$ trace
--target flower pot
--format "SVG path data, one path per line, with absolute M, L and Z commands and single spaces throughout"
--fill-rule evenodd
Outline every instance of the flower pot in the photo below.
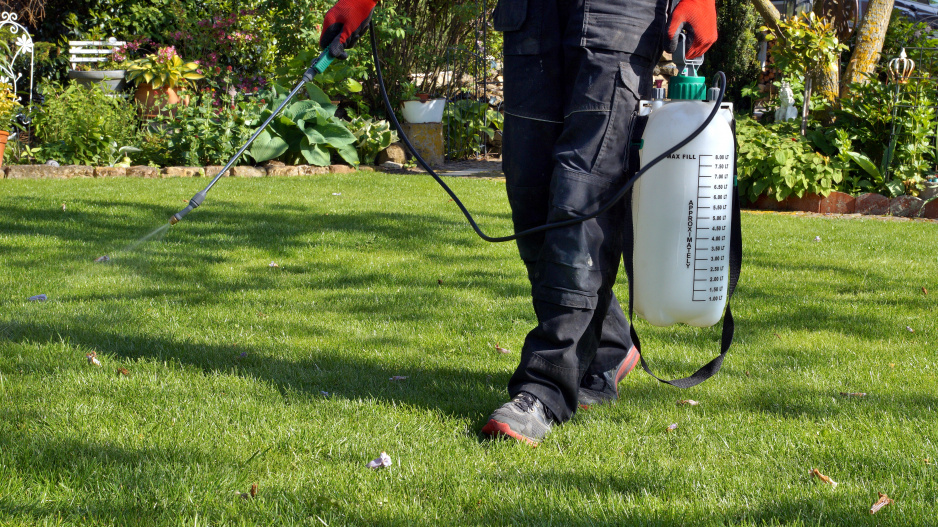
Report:
M 87 85 L 98 84 L 105 86 L 113 91 L 120 91 L 126 88 L 127 84 L 125 77 L 125 70 L 80 71 L 76 70 L 68 70 L 68 78 L 72 79 L 81 84 Z
M 924 190 L 920 191 L 919 197 L 924 200 L 928 200 L 938 196 L 938 182 L 926 182 Z
M 403 118 L 409 123 L 415 124 L 426 123 L 438 123 L 442 121 L 443 113 L 445 106 L 446 99 L 432 99 L 426 101 L 414 100 L 404 101 L 402 104 Z
M 10 134 L 8 131 L 4 131 L 0 130 L 0 166 L 2 166 L 3 158 L 5 150 L 6 145 Z
M 163 87 L 155 89 L 148 83 L 140 83 L 137 88 L 134 96 L 135 100 L 139 105 L 145 117 L 155 117 L 162 109 L 165 105 L 169 104 L 188 103 L 188 98 L 182 100 L 173 88 Z

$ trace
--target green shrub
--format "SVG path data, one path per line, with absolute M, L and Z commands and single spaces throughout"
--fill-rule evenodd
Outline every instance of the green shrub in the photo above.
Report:
M 796 120 L 763 125 L 748 117 L 737 117 L 736 129 L 739 147 L 737 163 L 738 181 L 740 194 L 752 201 L 764 193 L 780 201 L 791 195 L 801 197 L 808 192 L 826 196 L 843 180 L 844 164 L 839 159 L 818 154 L 808 139 L 799 134 L 800 122 Z
M 133 146 L 138 122 L 133 105 L 126 99 L 97 85 L 86 86 L 72 83 L 64 87 L 56 83 L 48 83 L 41 89 L 46 103 L 34 111 L 34 130 L 41 143 L 42 155 L 45 159 L 54 159 L 62 164 L 107 165 L 116 162 L 119 149 L 124 146 Z
M 140 157 L 150 163 L 163 166 L 172 165 L 196 166 L 211 165 L 223 165 L 233 156 L 254 130 L 254 126 L 263 105 L 254 100 L 249 100 L 239 94 L 224 104 L 219 104 L 214 95 L 209 91 L 200 93 L 189 93 L 189 105 L 179 104 L 169 106 L 144 128 L 140 135 L 139 146 L 143 151 Z
M 456 159 L 468 158 L 481 152 L 485 141 L 494 137 L 496 130 L 501 130 L 503 117 L 499 112 L 490 109 L 487 103 L 465 99 L 451 102 L 446 105 L 443 122 L 446 134 L 447 156 Z
M 758 43 L 756 35 L 761 19 L 749 0 L 717 0 L 717 28 L 720 39 L 707 51 L 704 64 L 700 69 L 700 74 L 710 79 L 717 71 L 723 71 L 727 78 L 727 91 L 726 100 L 739 101 L 743 87 L 758 78 L 760 71 L 758 59 Z

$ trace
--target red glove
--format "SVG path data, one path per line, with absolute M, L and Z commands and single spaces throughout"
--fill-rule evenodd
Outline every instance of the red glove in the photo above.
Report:
M 668 36 L 670 40 L 670 52 L 674 52 L 678 44 L 678 34 L 687 26 L 687 31 L 692 43 L 690 48 L 686 53 L 687 58 L 696 58 L 704 54 L 717 40 L 717 22 L 715 0 L 680 0 L 672 12 L 668 32 Z
M 377 3 L 376 0 L 339 0 L 326 14 L 323 21 L 323 28 L 320 39 L 320 47 L 324 48 L 328 47 L 335 58 L 346 59 L 348 56 L 345 50 L 353 47 L 370 23 L 371 15 Z

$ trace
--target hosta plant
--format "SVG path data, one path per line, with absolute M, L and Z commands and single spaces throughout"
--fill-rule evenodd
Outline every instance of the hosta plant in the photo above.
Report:
M 172 46 L 159 48 L 157 53 L 130 62 L 127 68 L 127 78 L 139 84 L 148 83 L 153 89 L 168 88 L 174 88 L 180 85 L 185 85 L 191 80 L 203 79 L 203 75 L 196 73 L 200 66 L 194 62 L 184 62 Z
M 394 142 L 398 141 L 398 135 L 386 120 L 374 120 L 370 118 L 360 116 L 352 119 L 347 125 L 358 140 L 355 145 L 360 161 L 367 164 L 372 164 L 378 153 L 385 149 Z
M 291 101 L 259 135 L 251 147 L 249 153 L 258 163 L 277 158 L 291 164 L 300 164 L 304 161 L 310 165 L 325 166 L 330 164 L 332 151 L 336 152 L 343 160 L 352 165 L 359 165 L 359 159 L 355 145 L 358 139 L 347 127 L 345 122 L 335 116 L 337 108 L 320 89 L 312 85 L 307 85 L 306 89 L 309 99 Z M 281 87 L 275 87 L 276 93 L 262 110 L 256 125 L 263 123 L 283 101 L 287 95 Z

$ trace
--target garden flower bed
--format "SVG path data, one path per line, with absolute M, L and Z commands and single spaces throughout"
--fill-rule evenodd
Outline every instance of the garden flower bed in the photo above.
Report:
M 151 178 L 182 177 L 214 177 L 225 167 L 212 165 L 201 167 L 166 167 L 162 168 L 147 166 L 115 167 L 96 167 L 80 165 L 54 166 L 48 165 L 14 165 L 0 168 L 0 175 L 7 179 L 56 179 L 126 177 Z M 356 168 L 339 164 L 327 166 L 297 165 L 285 165 L 272 164 L 264 166 L 233 166 L 225 176 L 240 177 L 265 177 L 313 175 L 332 173 L 350 173 L 356 170 L 365 171 L 375 171 L 374 167 L 361 165 Z

